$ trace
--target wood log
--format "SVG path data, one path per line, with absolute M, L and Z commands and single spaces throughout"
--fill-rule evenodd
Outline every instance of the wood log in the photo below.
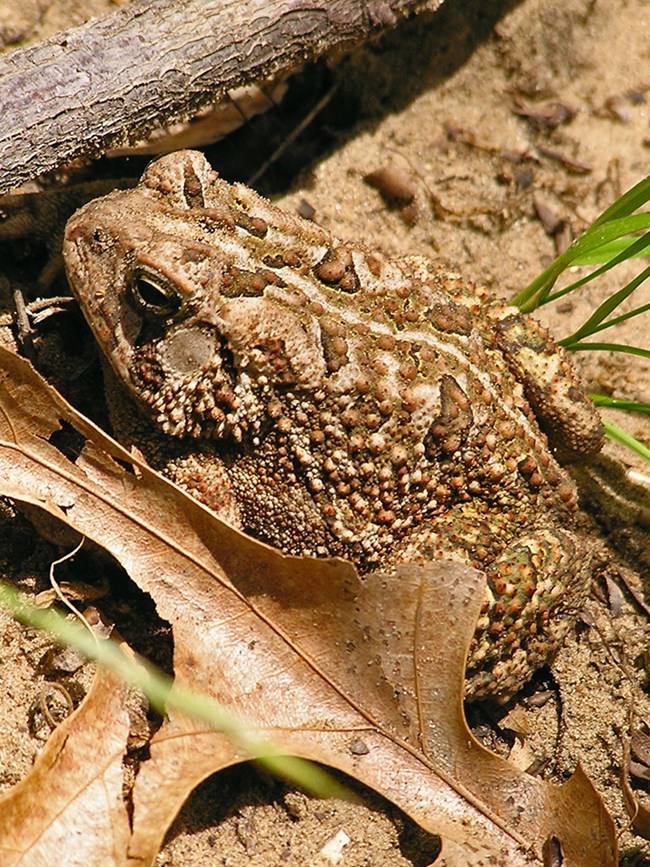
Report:
M 130 5 L 81 26 L 55 35 L 40 44 L 11 52 L 0 59 L 0 194 L 83 154 L 98 155 L 108 148 L 140 139 L 157 126 L 185 119 L 241 84 L 264 81 L 333 50 L 347 48 L 394 25 L 401 16 L 439 7 L 442 0 L 138 0 Z

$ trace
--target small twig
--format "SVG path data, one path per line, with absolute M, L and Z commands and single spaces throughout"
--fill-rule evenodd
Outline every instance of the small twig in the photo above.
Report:
M 331 100 L 339 85 L 334 85 L 312 108 L 307 114 L 285 138 L 264 163 L 250 176 L 246 182 L 247 186 L 255 186 L 256 182 L 265 174 L 268 169 L 302 133 L 322 110 Z
M 38 697 L 38 707 L 44 719 L 49 727 L 53 730 L 59 725 L 62 720 L 56 720 L 49 708 L 47 703 L 48 693 L 54 692 L 59 693 L 67 706 L 67 717 L 74 711 L 74 704 L 71 696 L 67 689 L 61 684 L 55 681 L 48 681 L 40 685 Z
M 27 309 L 21 287 L 15 287 L 12 292 L 15 310 L 15 316 L 18 333 L 18 341 L 24 355 L 31 359 L 33 356 L 33 337 Z
M 51 585 L 60 601 L 72 612 L 72 614 L 84 624 L 91 634 L 95 634 L 92 627 L 85 617 L 70 601 L 63 592 L 55 577 L 54 572 L 55 567 L 68 560 L 72 559 L 81 549 L 85 541 L 85 537 L 83 535 L 81 539 L 73 550 L 67 553 L 50 564 L 49 576 Z

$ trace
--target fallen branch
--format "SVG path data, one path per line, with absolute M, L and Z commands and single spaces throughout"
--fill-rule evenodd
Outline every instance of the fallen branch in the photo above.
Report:
M 81 154 L 94 154 L 141 138 L 158 125 L 185 119 L 241 84 L 266 80 L 337 48 L 349 47 L 389 27 L 408 14 L 438 7 L 441 0 L 246 0 L 142 0 L 81 26 L 59 34 L 37 45 L 12 52 L 0 60 L 0 105 L 2 109 L 2 128 L 0 132 L 0 194 Z

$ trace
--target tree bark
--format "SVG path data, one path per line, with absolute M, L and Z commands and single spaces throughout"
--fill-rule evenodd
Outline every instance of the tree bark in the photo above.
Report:
M 57 35 L 37 45 L 12 52 L 0 60 L 0 194 L 81 154 L 99 154 L 108 148 L 141 138 L 156 126 L 186 118 L 240 84 L 266 80 L 337 48 L 347 47 L 381 31 L 409 13 L 436 8 L 443 0 L 191 0 L 141 0 L 105 16 Z

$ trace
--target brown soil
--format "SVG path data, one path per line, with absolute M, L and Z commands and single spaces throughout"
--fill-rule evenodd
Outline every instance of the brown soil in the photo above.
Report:
M 381 42 L 308 73 L 294 85 L 339 83 L 330 103 L 307 137 L 298 141 L 263 180 L 269 189 L 287 188 L 287 175 L 302 169 L 280 202 L 293 209 L 305 198 L 315 210 L 315 219 L 338 234 L 398 253 L 441 257 L 464 275 L 506 298 L 527 283 L 556 252 L 539 214 L 541 205 L 574 236 L 619 194 L 646 175 L 650 161 L 648 44 L 649 8 L 642 0 L 524 0 L 520 3 L 447 0 L 439 12 L 405 24 Z M 399 813 L 369 792 L 367 807 L 312 800 L 244 767 L 211 778 L 193 794 L 168 835 L 159 865 L 366 865 L 424 865 L 433 859 L 432 842 Z M 650 846 L 629 832 L 618 779 L 624 738 L 640 719 L 650 719 L 644 664 L 649 632 L 646 618 L 625 598 L 619 603 L 591 599 L 583 622 L 554 664 L 552 698 L 539 708 L 520 706 L 500 726 L 528 732 L 519 762 L 542 761 L 546 778 L 561 783 L 580 762 L 606 802 L 620 830 L 624 864 L 650 863 Z M 5 790 L 27 773 L 46 731 L 35 704 L 40 686 L 51 670 L 48 638 L 17 626 L 1 611 L 3 652 L 0 661 L 0 783 Z M 45 588 L 53 547 L 39 539 L 24 518 L 8 510 L 0 524 L 2 571 L 29 592 Z M 650 402 L 649 362 L 607 353 L 581 353 L 576 359 L 592 391 Z M 558 336 L 569 334 L 622 279 L 618 274 L 539 313 Z M 387 201 L 362 178 L 385 165 L 408 172 L 417 194 L 409 209 Z M 53 2 L 29 39 L 69 26 L 113 4 Z M 638 562 L 622 562 L 613 552 L 611 574 L 635 582 L 647 563 L 647 542 L 633 534 L 623 538 Z M 647 319 L 640 317 L 610 340 L 647 345 Z M 648 442 L 649 430 L 641 418 L 610 415 L 610 419 Z M 241 147 L 228 141 L 207 154 L 219 169 Z M 335 838 L 344 843 L 339 860 L 326 854 L 325 844 Z M 648 475 L 628 454 L 616 453 L 625 466 Z M 120 603 L 137 623 L 139 600 Z M 630 520 L 626 506 L 622 507 L 618 537 Z M 647 303 L 650 290 L 642 288 L 634 304 Z M 253 123 L 239 136 L 262 136 Z M 239 169 L 242 179 L 258 167 L 254 164 Z M 28 15 L 30 4 L 20 3 L 21 15 Z

